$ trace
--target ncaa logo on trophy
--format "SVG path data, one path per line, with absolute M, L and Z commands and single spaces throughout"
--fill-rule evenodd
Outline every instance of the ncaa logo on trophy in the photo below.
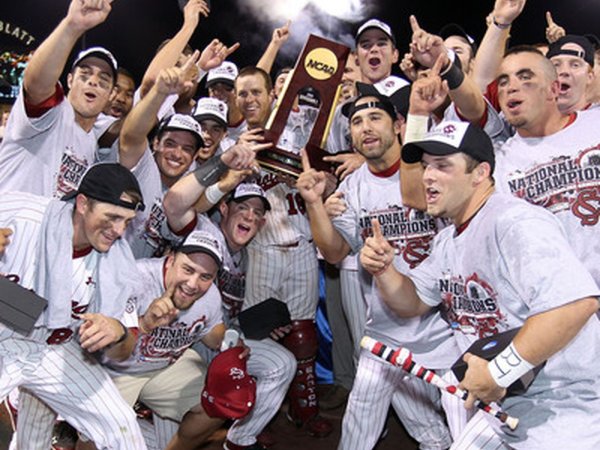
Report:
M 346 46 L 314 35 L 310 35 L 292 73 L 288 77 L 282 92 L 266 125 L 265 140 L 273 143 L 273 147 L 259 152 L 256 159 L 262 167 L 270 171 L 298 177 L 302 170 L 300 155 L 300 149 L 305 147 L 312 167 L 318 170 L 332 172 L 331 164 L 323 161 L 323 157 L 328 155 L 324 148 L 329 129 L 337 103 L 341 87 L 341 80 L 350 49 Z

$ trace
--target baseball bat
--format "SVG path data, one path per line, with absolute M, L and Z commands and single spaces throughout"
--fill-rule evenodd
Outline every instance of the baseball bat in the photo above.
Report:
M 468 393 L 458 387 L 447 382 L 434 372 L 415 362 L 411 351 L 405 348 L 394 349 L 368 336 L 364 336 L 361 341 L 361 347 L 396 366 L 400 367 L 407 372 L 425 381 L 452 395 L 456 396 L 466 401 Z M 480 400 L 475 400 L 475 406 L 492 415 L 513 430 L 518 426 L 519 419 L 508 415 L 503 411 L 499 410 Z

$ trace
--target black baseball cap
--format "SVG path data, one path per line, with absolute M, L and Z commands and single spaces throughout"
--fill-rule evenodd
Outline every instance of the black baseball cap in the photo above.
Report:
M 589 38 L 578 35 L 566 35 L 549 45 L 549 49 L 546 56 L 550 60 L 553 56 L 564 55 L 575 56 L 581 58 L 592 67 L 594 66 L 594 47 Z M 581 50 L 564 49 L 563 46 L 570 43 L 580 46 Z
M 468 155 L 477 161 L 482 162 L 488 162 L 491 167 L 491 173 L 493 173 L 495 165 L 494 147 L 490 138 L 480 127 L 465 122 L 451 121 L 443 121 L 429 132 L 423 140 L 411 142 L 404 145 L 402 149 L 402 160 L 407 163 L 416 163 L 421 161 L 423 153 L 439 156 L 448 155 L 456 153 L 463 153 Z
M 377 92 L 373 93 L 361 94 L 353 101 L 346 103 L 342 108 L 342 112 L 350 121 L 355 113 L 361 110 L 369 108 L 378 108 L 389 114 L 393 121 L 397 120 L 397 112 L 395 107 L 389 98 Z M 374 97 L 375 100 L 364 102 L 357 104 L 358 102 L 367 97 Z
M 595 34 L 587 33 L 589 34 L 584 34 L 584 37 L 588 39 L 592 44 L 595 50 L 596 51 L 600 50 L 600 40 Z
M 380 82 L 374 85 L 360 82 L 356 82 L 357 90 L 360 96 L 375 95 L 382 95 L 388 98 L 395 108 L 397 113 L 406 118 L 408 113 L 411 88 L 411 84 L 405 83 L 398 87 L 393 88 L 382 93 L 383 88 L 379 85 L 385 82 Z
M 459 25 L 455 23 L 450 23 L 441 28 L 439 33 L 440 37 L 444 40 L 451 36 L 458 36 L 464 38 L 472 48 L 473 56 L 474 57 L 477 51 L 477 45 L 474 39 Z
M 91 166 L 83 176 L 77 190 L 65 195 L 62 200 L 69 200 L 75 197 L 79 194 L 83 194 L 88 197 L 99 201 L 127 208 L 136 211 L 143 211 L 145 207 L 143 200 L 139 202 L 133 202 L 121 199 L 121 196 L 127 192 L 134 192 L 142 198 L 142 193 L 137 180 L 133 174 L 125 167 L 117 163 L 102 163 Z
M 222 250 L 218 240 L 211 234 L 205 231 L 199 230 L 193 230 L 186 238 L 177 251 L 185 254 L 202 253 L 209 255 L 214 259 L 219 269 L 222 265 L 223 261 Z
M 118 68 L 118 64 L 111 52 L 104 48 L 99 46 L 95 46 L 79 52 L 72 65 L 72 69 L 81 64 L 86 58 L 91 57 L 96 57 L 103 60 L 109 65 L 114 81 L 116 81 L 117 77 Z

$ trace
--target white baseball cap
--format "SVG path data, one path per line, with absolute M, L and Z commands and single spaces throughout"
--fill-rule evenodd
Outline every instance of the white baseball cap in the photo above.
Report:
M 111 52 L 104 48 L 99 46 L 94 46 L 79 52 L 72 65 L 72 69 L 81 64 L 83 60 L 89 57 L 96 57 L 106 62 L 109 65 L 114 81 L 117 77 L 118 65 L 117 61 L 114 57 Z
M 191 132 L 196 138 L 198 142 L 198 148 L 203 147 L 204 143 L 202 136 L 201 126 L 193 116 L 177 113 L 172 115 L 171 115 L 164 118 L 159 125 L 158 130 L 159 134 L 165 131 L 172 130 L 182 130 Z
M 218 267 L 221 267 L 223 260 L 223 254 L 218 240 L 211 234 L 205 231 L 199 230 L 194 230 L 186 237 L 182 245 L 178 249 L 177 251 L 185 254 L 198 253 L 204 253 L 212 257 L 216 262 Z
M 214 84 L 219 82 L 231 85 L 232 86 L 234 85 L 234 81 L 238 74 L 238 68 L 233 62 L 224 61 L 221 65 L 213 69 L 209 70 L 208 75 L 207 73 L 206 87 L 209 87 Z
M 356 34 L 355 41 L 357 45 L 361 34 L 367 30 L 373 28 L 378 29 L 388 36 L 394 45 L 396 45 L 396 41 L 390 26 L 384 22 L 374 18 L 367 21 L 360 26 Z
M 270 202 L 268 200 L 265 192 L 258 184 L 254 183 L 240 183 L 236 188 L 229 199 L 237 202 L 241 202 L 249 198 L 257 197 L 262 200 L 266 211 L 269 211 L 271 208 Z
M 228 109 L 227 104 L 215 98 L 203 97 L 198 100 L 195 106 L 193 114 L 194 119 L 199 122 L 206 119 L 210 119 L 214 120 L 224 127 L 227 127 L 227 117 Z

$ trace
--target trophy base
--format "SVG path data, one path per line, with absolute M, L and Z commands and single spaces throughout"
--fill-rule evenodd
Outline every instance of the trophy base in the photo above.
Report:
M 303 171 L 301 159 L 300 155 L 275 147 L 269 149 L 263 150 L 257 153 L 256 159 L 260 166 L 268 171 L 276 173 L 282 173 L 297 178 Z M 330 162 L 323 161 L 323 157 L 330 154 L 314 144 L 307 143 L 305 147 L 312 168 L 318 171 L 324 171 L 328 173 L 333 173 L 335 168 Z

